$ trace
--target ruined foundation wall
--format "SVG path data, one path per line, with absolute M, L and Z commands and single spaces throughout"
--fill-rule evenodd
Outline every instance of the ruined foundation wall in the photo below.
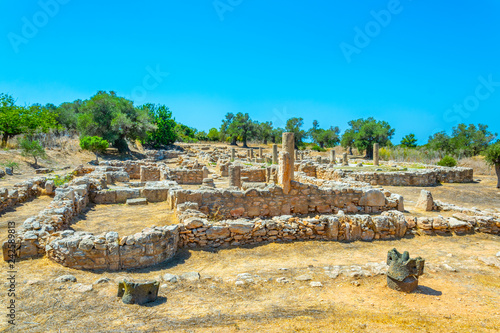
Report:
M 67 232 L 64 236 L 52 241 L 47 247 L 47 257 L 62 265 L 77 269 L 94 269 L 117 270 L 146 267 L 154 265 L 170 259 L 175 255 L 178 247 L 179 234 L 177 225 L 170 226 L 147 228 L 136 234 L 120 238 L 117 232 L 110 232 L 96 236 L 92 234 L 83 232 Z
M 338 181 L 348 177 L 356 181 L 368 183 L 372 185 L 401 186 L 430 186 L 435 185 L 441 182 L 446 183 L 465 183 L 473 181 L 473 169 L 457 167 L 453 168 L 444 168 L 428 169 L 416 171 L 396 172 L 369 172 L 344 170 L 334 169 L 327 166 L 318 166 L 316 169 L 317 178 L 327 180 L 334 180 Z
M 245 191 L 233 190 L 204 189 L 196 190 L 172 190 L 169 195 L 174 208 L 178 205 L 188 201 L 197 203 L 201 211 L 209 215 L 225 218 L 250 217 L 262 216 L 264 217 L 295 214 L 324 213 L 331 213 L 343 209 L 349 212 L 362 212 L 366 213 L 379 212 L 402 207 L 402 198 L 398 196 L 386 197 L 381 191 L 373 189 L 338 188 L 319 188 L 313 185 L 300 183 L 292 181 L 290 194 L 284 195 L 282 187 L 270 185 L 263 189 L 250 189 Z
M 267 181 L 266 176 L 266 169 L 264 168 L 244 168 L 246 169 L 241 169 L 240 177 L 246 177 L 248 178 L 247 182 L 265 182 Z

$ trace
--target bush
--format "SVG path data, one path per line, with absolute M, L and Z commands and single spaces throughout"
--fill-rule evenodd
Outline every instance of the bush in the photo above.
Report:
M 437 164 L 437 165 L 441 166 L 450 167 L 454 167 L 457 165 L 457 161 L 452 157 L 447 155 L 441 159 Z
M 38 168 L 38 158 L 44 159 L 48 158 L 47 157 L 45 150 L 41 144 L 36 140 L 30 140 L 26 138 L 25 138 L 20 141 L 21 155 L 26 157 L 30 157 L 34 158 L 35 163 L 34 166 Z
M 327 150 L 323 148 L 322 149 L 319 145 L 315 144 L 317 145 L 314 145 L 311 149 L 318 152 L 324 152 Z
M 97 164 L 98 162 L 98 152 L 102 152 L 106 150 L 109 146 L 109 142 L 105 140 L 100 137 L 96 136 L 85 136 L 80 139 L 80 146 L 83 150 L 87 150 L 92 152 L 95 153 Z
M 13 170 L 18 169 L 19 171 L 19 165 L 18 163 L 11 160 L 7 160 L 5 163 L 1 163 L 1 165 L 7 168 L 11 168 Z

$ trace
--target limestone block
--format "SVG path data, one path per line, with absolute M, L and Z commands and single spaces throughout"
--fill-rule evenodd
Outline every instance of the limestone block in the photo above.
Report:
M 206 230 L 206 235 L 208 239 L 212 240 L 217 239 L 221 239 L 226 238 L 230 236 L 230 231 L 228 227 L 218 226 L 212 226 Z
M 433 197 L 430 191 L 422 190 L 416 205 L 415 208 L 420 209 L 426 211 L 432 211 L 434 206 L 434 202 Z
M 363 196 L 360 200 L 360 205 L 363 206 L 376 207 L 380 207 L 385 206 L 386 198 L 385 200 L 385 195 L 379 190 L 374 189 L 370 189 L 365 191 Z
M 153 302 L 157 299 L 159 287 L 159 282 L 157 281 L 139 283 L 137 282 L 130 282 L 125 280 L 118 283 L 118 291 L 117 296 L 122 298 L 123 303 L 128 304 L 136 304 L 141 305 L 146 303 Z

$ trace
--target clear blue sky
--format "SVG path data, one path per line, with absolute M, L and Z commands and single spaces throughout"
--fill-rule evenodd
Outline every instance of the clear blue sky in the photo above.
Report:
M 124 1 L 31 0 L 15 1 L 0 0 L 0 50 L 3 64 L 0 68 L 0 91 L 14 95 L 19 104 L 63 102 L 89 98 L 99 90 L 112 90 L 141 104 L 147 102 L 167 104 L 173 112 L 176 120 L 202 130 L 220 126 L 221 120 L 227 112 L 247 112 L 257 121 L 272 120 L 276 126 L 284 127 L 286 119 L 293 116 L 303 117 L 307 129 L 316 118 L 322 127 L 338 126 L 345 131 L 349 120 L 370 116 L 387 121 L 396 129 L 394 143 L 410 132 L 414 132 L 422 145 L 433 132 L 444 130 L 449 131 L 459 122 L 488 124 L 494 132 L 500 132 L 500 5 L 498 0 L 463 2 L 421 0 L 381 1 L 266 1 L 262 0 Z M 378 24 L 372 12 L 379 13 Z M 155 78 L 148 73 L 159 71 Z

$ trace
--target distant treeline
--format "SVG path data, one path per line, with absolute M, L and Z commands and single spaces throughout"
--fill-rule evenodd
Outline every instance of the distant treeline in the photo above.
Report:
M 355 148 L 368 157 L 372 156 L 373 143 L 379 143 L 381 147 L 395 147 L 392 141 L 395 131 L 389 123 L 371 118 L 352 120 L 342 135 L 338 126 L 321 127 L 317 120 L 313 121 L 311 128 L 305 131 L 303 118 L 291 118 L 287 120 L 285 128 L 274 128 L 272 122 L 259 122 L 251 119 L 248 113 L 228 113 L 222 121 L 220 128 L 211 128 L 207 133 L 177 122 L 167 106 L 148 103 L 135 107 L 133 102 L 117 95 L 113 92 L 100 91 L 89 99 L 63 103 L 58 106 L 53 104 L 22 106 L 16 105 L 15 98 L 7 94 L 0 94 L 0 131 L 2 148 L 7 146 L 9 140 L 17 135 L 24 134 L 28 139 L 39 133 L 52 132 L 56 134 L 74 133 L 82 137 L 99 137 L 121 151 L 127 151 L 127 140 L 132 141 L 138 140 L 145 145 L 155 148 L 167 146 L 175 142 L 193 142 L 202 141 L 225 142 L 236 146 L 239 142 L 246 148 L 249 142 L 280 143 L 283 132 L 294 132 L 296 147 L 301 149 L 307 146 L 318 151 L 339 145 L 351 151 Z M 469 157 L 477 155 L 486 150 L 497 138 L 497 134 L 489 131 L 487 125 L 461 124 L 453 128 L 451 136 L 444 132 L 437 133 L 430 137 L 427 144 L 417 147 L 417 139 L 414 134 L 407 134 L 397 146 L 402 147 L 441 151 L 450 155 Z

